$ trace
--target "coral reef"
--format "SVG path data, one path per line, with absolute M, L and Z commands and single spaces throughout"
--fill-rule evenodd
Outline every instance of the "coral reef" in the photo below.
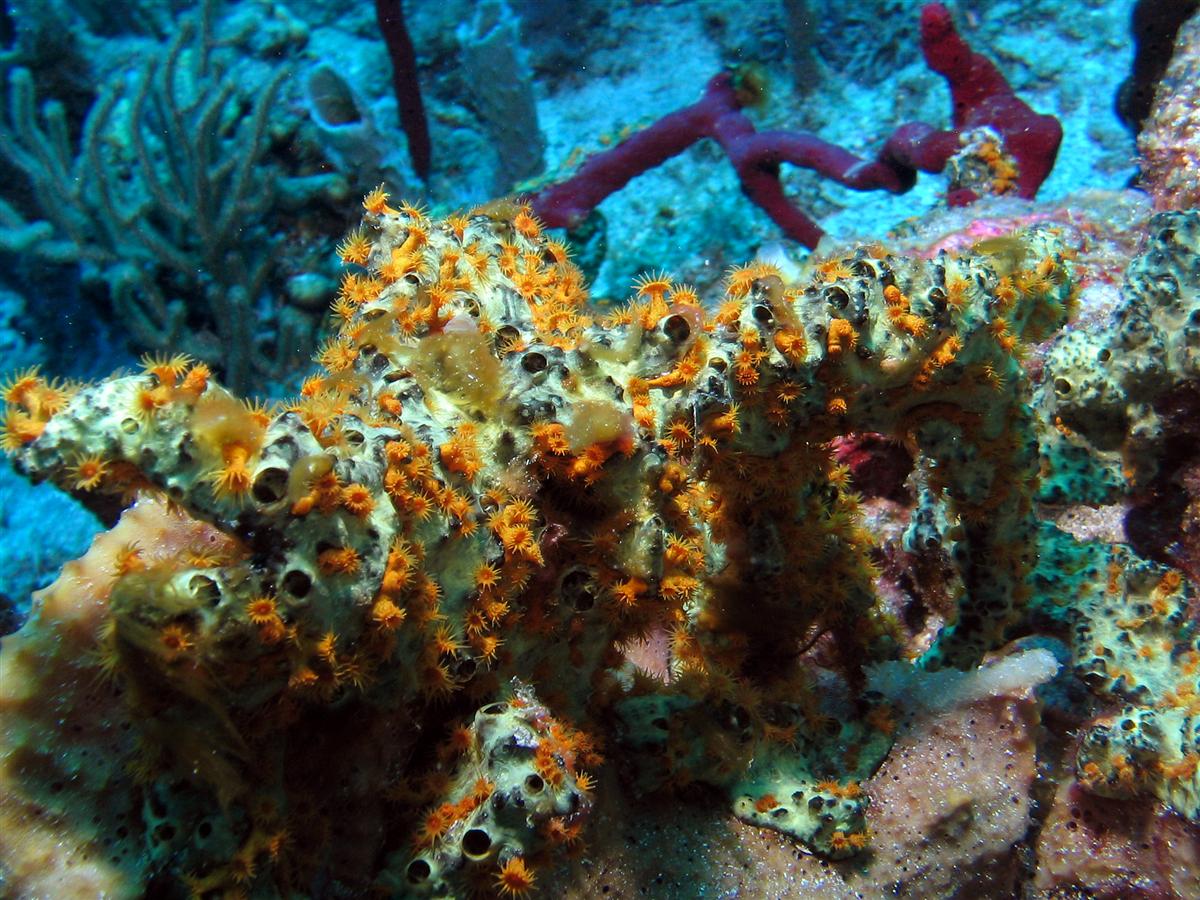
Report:
M 1196 149 L 1200 134 L 1200 105 L 1196 86 L 1200 81 L 1200 12 L 1192 14 L 1178 29 L 1174 50 L 1164 73 L 1155 90 L 1154 99 L 1138 139 L 1141 171 L 1140 182 L 1153 198 L 1157 209 L 1188 209 L 1200 206 L 1200 159 Z
M 1040 864 L 1032 887 L 1042 896 L 1060 896 L 1085 888 L 1091 896 L 1114 900 L 1130 896 L 1193 897 L 1200 891 L 1200 869 L 1197 865 L 1197 844 L 1194 827 L 1172 811 L 1152 802 L 1122 802 L 1099 797 L 1068 781 L 1059 785 L 1035 847 Z
M 1200 8 L 1195 0 L 1169 0 L 1157 2 L 1139 0 L 1134 6 L 1130 30 L 1136 48 L 1133 65 L 1129 76 L 1121 83 L 1117 98 L 1117 111 L 1122 120 L 1135 134 L 1139 133 L 1151 110 L 1157 86 L 1164 74 L 1173 54 L 1174 46 L 1180 26 Z
M 920 19 L 921 49 L 928 66 L 947 80 L 951 93 L 953 130 L 941 131 L 919 121 L 896 127 L 873 160 L 866 160 L 811 133 L 800 131 L 759 132 L 742 110 L 757 101 L 763 87 L 750 75 L 725 72 L 711 78 L 700 101 L 666 116 L 607 151 L 587 159 L 570 178 L 537 191 L 530 199 L 536 214 L 552 227 L 576 227 L 608 195 L 704 138 L 715 139 L 734 167 L 744 194 L 772 218 L 790 238 L 815 248 L 824 231 L 785 196 L 778 173 L 781 162 L 810 169 L 854 190 L 886 190 L 898 194 L 913 188 L 918 170 L 937 173 L 951 165 L 950 203 L 965 204 L 985 194 L 1012 192 L 1031 199 L 1052 169 L 1062 138 L 1062 127 L 1053 116 L 1035 114 L 1016 94 L 995 65 L 969 47 L 956 30 L 947 8 L 936 2 L 923 6 Z
M 1138 85 L 1167 40 L 1140 40 L 1136 58 L 1126 30 L 1135 0 L 1015 0 L 954 10 L 916 0 L 637 3 L 636 0 L 9 0 L 0 11 L 0 442 L 16 469 L 0 474 L 0 895 L 17 897 L 694 896 L 1200 896 L 1200 220 L 1195 211 L 1153 217 L 1148 194 L 1129 189 L 1135 155 L 1111 94 L 1132 60 Z M 673 111 L 713 113 L 707 132 L 732 130 L 740 168 L 721 164 L 721 143 L 700 140 L 595 203 L 566 244 L 518 202 L 489 200 L 567 178 L 580 161 L 618 158 Z M 1193 17 L 1143 138 L 1143 185 L 1162 209 L 1187 204 Z M 896 122 L 941 122 L 908 134 L 942 177 L 921 178 L 901 197 L 779 163 L 789 145 L 826 163 L 875 159 Z M 820 224 L 810 255 L 775 239 L 779 229 L 738 191 L 749 179 Z M 1061 121 L 1064 141 L 1052 172 L 1044 135 L 1016 161 L 1022 125 Z M 1138 24 L 1173 28 L 1190 2 L 1140 3 Z M 345 201 L 384 181 L 364 199 L 365 219 L 334 251 L 328 238 L 361 214 Z M 320 366 L 304 381 L 288 369 L 315 346 Z M 1018 196 L 1014 173 L 1041 184 L 1037 204 Z
M 1194 272 L 1200 257 L 1200 233 L 1195 216 L 1162 216 L 1152 219 L 1148 247 L 1127 269 L 1123 303 L 1110 328 L 1100 332 L 1072 331 L 1055 344 L 1045 362 L 1045 376 L 1033 402 L 1048 426 L 1043 447 L 1048 473 L 1043 490 L 1048 499 L 1072 497 L 1102 502 L 1126 486 L 1145 486 L 1153 480 L 1172 432 L 1162 418 L 1170 398 L 1195 380 L 1200 371 L 1200 296 Z
M 79 386 L 20 372 L 6 382 L 3 445 L 26 476 L 54 481 L 104 517 L 121 522 L 38 599 L 32 618 L 0 654 L 4 859 L 18 890 L 36 894 L 45 883 L 135 895 L 152 879 L 188 879 L 194 892 L 309 890 L 315 879 L 394 892 L 529 891 L 554 850 L 583 840 L 605 756 L 638 795 L 716 791 L 738 818 L 782 832 L 830 859 L 850 858 L 871 844 L 867 782 L 930 695 L 960 707 L 1047 679 L 1058 665 L 1041 650 L 970 675 L 931 670 L 975 667 L 1014 634 L 1035 626 L 1068 636 L 1070 669 L 1101 703 L 1132 708 L 1092 722 L 1078 752 L 1079 783 L 1100 794 L 1150 793 L 1195 819 L 1194 714 L 1197 644 L 1186 609 L 1193 592 L 1177 572 L 1112 545 L 1081 544 L 1036 519 L 1040 431 L 1064 435 L 1031 411 L 1022 348 L 1059 330 L 1076 303 L 1072 248 L 1048 223 L 926 258 L 869 245 L 817 260 L 796 278 L 765 262 L 730 270 L 721 302 L 707 309 L 691 288 L 654 272 L 639 279 L 632 302 L 597 319 L 567 245 L 547 238 L 527 207 L 504 201 L 439 220 L 376 189 L 364 199 L 365 222 L 337 247 L 349 269 L 332 309 L 339 325 L 298 397 L 272 409 L 236 398 L 186 355 L 146 357 L 142 372 Z M 941 559 L 947 569 L 945 623 L 917 640 L 880 592 L 877 548 L 833 439 L 862 432 L 899 438 L 913 455 L 918 498 L 902 540 L 913 556 Z M 1195 214 L 1164 214 L 1131 271 L 1119 323 L 1164 321 L 1164 365 L 1188 367 L 1187 329 L 1171 326 L 1194 305 Z

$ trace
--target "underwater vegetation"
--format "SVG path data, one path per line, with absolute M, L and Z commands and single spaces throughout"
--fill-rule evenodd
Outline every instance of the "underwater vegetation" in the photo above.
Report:
M 285 65 L 331 37 L 278 7 L 251 29 L 259 4 L 148 5 L 131 23 L 154 48 L 86 103 L 44 98 L 37 58 L 16 42 L 0 136 L 0 159 L 25 180 L 0 200 L 0 241 L 16 291 L 50 263 L 100 290 L 139 361 L 105 377 L 57 377 L 51 360 L 32 359 L 3 377 L 0 446 L 16 474 L 70 496 L 107 528 L 35 598 L 27 620 L 0 641 L 0 887 L 11 897 L 698 896 L 717 891 L 753 896 L 1196 896 L 1200 826 L 1200 636 L 1197 632 L 1200 489 L 1194 439 L 1200 401 L 1200 212 L 1194 208 L 1197 17 L 1172 20 L 1173 46 L 1139 136 L 1139 188 L 1036 201 L 1072 131 L 1013 88 L 1003 65 L 959 37 L 963 15 L 935 2 L 897 14 L 897 57 L 913 46 L 951 84 L 951 127 L 882 124 L 877 158 L 812 133 L 767 127 L 738 88 L 767 83 L 744 66 L 714 76 L 700 98 L 547 175 L 538 92 L 566 82 L 550 11 L 493 3 L 461 16 L 451 78 L 474 78 L 490 164 L 455 170 L 440 90 L 412 58 L 450 54 L 415 6 L 378 1 L 363 21 L 373 32 L 372 105 L 346 68 L 319 58 L 305 71 L 304 115 L 278 116 L 298 95 Z M 773 247 L 712 274 L 645 266 L 621 304 L 594 295 L 615 265 L 603 237 L 612 201 L 670 173 L 687 147 L 693 176 L 720 185 L 724 213 L 777 226 L 812 252 Z M 917 168 L 946 203 L 892 233 L 861 241 L 824 233 L 779 168 L 809 153 L 819 184 L 874 170 L 889 191 L 914 189 Z M 797 22 L 819 10 L 853 31 L 867 26 L 823 3 L 788 3 Z M 671 7 L 583 12 L 590 29 Z M 796 43 L 795 72 L 811 71 L 822 43 Z M 460 173 L 482 193 L 473 201 L 439 192 Z M 538 23 L 547 45 L 527 54 L 518 34 Z M 705 218 L 703 197 L 682 196 L 677 215 Z M 711 137 L 738 170 L 720 175 L 720 154 L 691 145 Z M 293 357 L 311 350 L 316 364 L 297 375 Z M 483 86 L 495 67 L 521 76 Z

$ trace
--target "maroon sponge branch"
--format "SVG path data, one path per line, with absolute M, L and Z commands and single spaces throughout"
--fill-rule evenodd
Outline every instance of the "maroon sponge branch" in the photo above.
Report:
M 432 150 L 427 117 L 418 80 L 415 49 L 405 21 L 401 0 L 375 0 L 376 18 L 387 48 L 393 71 L 393 87 L 397 102 L 401 126 L 407 138 L 409 154 L 414 171 L 423 181 L 428 182 L 431 169 Z
M 923 145 L 950 144 L 946 134 L 957 136 L 967 130 L 988 126 L 1000 135 L 1007 150 L 1017 161 L 1016 194 L 1024 198 L 1033 198 L 1053 167 L 1063 134 L 1061 125 L 1055 117 L 1036 113 L 1018 97 L 997 67 L 984 56 L 973 51 L 956 31 L 949 11 L 941 3 L 928 3 L 922 9 L 920 25 L 922 51 L 927 65 L 946 79 L 951 91 L 953 132 L 937 132 L 935 137 L 927 137 L 909 152 L 919 156 Z M 898 132 L 889 141 L 891 152 L 904 160 L 904 151 L 896 145 Z M 930 163 L 937 157 L 932 153 Z
M 874 160 L 866 160 L 807 131 L 758 131 L 743 111 L 733 74 L 727 71 L 712 77 L 699 101 L 667 115 L 612 148 L 589 158 L 573 176 L 530 197 L 535 213 L 550 227 L 572 227 L 579 224 L 599 203 L 633 179 L 706 138 L 716 140 L 735 169 L 743 193 L 760 208 L 791 238 L 814 248 L 824 231 L 786 196 L 778 174 L 783 163 L 810 169 L 851 189 L 902 193 L 914 186 L 917 171 L 942 172 L 950 158 L 962 148 L 964 133 L 985 127 L 992 128 L 1016 163 L 1015 193 L 1031 199 L 1051 170 L 1063 132 L 1055 117 L 1037 114 L 1018 98 L 995 65 L 969 47 L 954 28 L 949 12 L 938 2 L 924 6 L 921 16 L 921 46 L 927 64 L 949 81 L 953 105 L 953 130 L 942 131 L 923 123 L 906 123 L 892 133 Z M 959 189 L 950 193 L 950 202 L 963 203 L 976 199 L 973 191 Z
M 580 223 L 603 199 L 625 186 L 633 178 L 656 167 L 706 137 L 717 141 L 737 172 L 743 192 L 762 209 L 792 238 L 814 247 L 823 232 L 817 225 L 785 197 L 779 178 L 779 166 L 782 162 L 813 169 L 850 187 L 863 190 L 884 188 L 899 193 L 911 186 L 911 177 L 885 164 L 869 162 L 808 132 L 758 132 L 741 109 L 732 72 L 723 72 L 713 77 L 699 101 L 668 115 L 605 152 L 590 158 L 572 178 L 541 191 L 533 199 L 534 212 L 550 227 L 572 227 Z

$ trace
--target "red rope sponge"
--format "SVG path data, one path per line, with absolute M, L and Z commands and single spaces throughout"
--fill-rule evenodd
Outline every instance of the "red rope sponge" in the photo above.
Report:
M 824 231 L 784 195 L 778 169 L 784 163 L 811 169 L 854 190 L 886 190 L 899 195 L 914 186 L 917 170 L 938 173 L 962 147 L 962 133 L 987 126 L 998 134 L 1017 165 L 1015 193 L 1031 199 L 1051 170 L 1063 134 L 1055 117 L 1036 113 L 1016 95 L 994 64 L 972 50 L 956 31 L 948 11 L 941 3 L 928 3 L 921 12 L 921 49 L 930 68 L 948 79 L 953 103 L 953 130 L 940 131 L 924 123 L 908 123 L 895 129 L 874 161 L 864 159 L 807 131 L 758 131 L 743 111 L 732 73 L 723 72 L 711 78 L 699 101 L 669 114 L 605 152 L 591 156 L 571 178 L 537 192 L 530 199 L 535 213 L 549 227 L 574 227 L 601 202 L 637 176 L 656 167 L 706 137 L 718 142 L 735 168 L 743 192 L 793 239 L 814 248 Z M 977 198 L 971 190 L 956 190 L 949 197 L 950 203 L 963 204 Z

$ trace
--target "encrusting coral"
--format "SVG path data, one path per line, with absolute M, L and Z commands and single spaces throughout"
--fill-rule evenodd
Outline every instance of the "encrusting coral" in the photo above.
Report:
M 1200 155 L 1196 151 L 1197 130 L 1200 120 L 1197 110 L 1197 79 L 1200 74 L 1200 16 L 1192 5 L 1190 17 L 1180 24 L 1166 70 L 1154 90 L 1154 98 L 1138 140 L 1141 167 L 1140 182 L 1153 198 L 1157 209 L 1193 209 L 1200 203 Z M 1188 4 L 1178 4 L 1180 12 L 1187 11 Z
M 928 260 L 871 246 L 820 261 L 799 283 L 761 262 L 730 271 L 723 303 L 709 311 L 691 289 L 657 273 L 643 277 L 630 304 L 598 318 L 566 246 L 547 238 L 527 208 L 504 201 L 439 221 L 376 190 L 366 197 L 364 225 L 338 247 L 349 267 L 333 310 L 339 325 L 297 398 L 272 410 L 234 397 L 187 357 L 150 357 L 142 372 L 79 387 L 23 372 L 6 383 L 3 445 L 28 477 L 52 480 L 107 516 L 140 497 L 90 555 L 43 594 L 31 620 L 0 655 L 4 856 L 20 885 L 45 877 L 46 834 L 20 820 L 55 821 L 59 875 L 134 896 L 153 878 L 186 878 L 193 891 L 287 895 L 320 879 L 394 894 L 527 893 L 551 850 L 580 842 L 606 755 L 638 790 L 670 792 L 699 783 L 725 792 L 736 815 L 781 830 L 828 857 L 848 857 L 869 843 L 867 805 L 859 785 L 889 752 L 896 710 L 867 688 L 867 667 L 901 655 L 900 624 L 874 591 L 878 571 L 847 468 L 835 462 L 828 442 L 846 432 L 896 435 L 915 452 L 924 492 L 943 503 L 936 516 L 915 514 L 909 538 L 919 551 L 944 550 L 962 578 L 958 615 L 914 662 L 918 668 L 974 667 L 1029 608 L 1042 535 L 1032 507 L 1040 460 L 1021 347 L 1058 329 L 1074 303 L 1070 254 L 1049 225 Z M 657 676 L 632 665 L 630 649 L 649 637 L 666 641 L 670 657 Z M 1187 593 L 1176 577 L 1160 598 L 1175 609 Z
M 1104 796 L 1152 795 L 1194 820 L 1200 814 L 1200 636 L 1188 605 L 1194 596 L 1182 573 L 1138 558 L 1127 546 L 1078 545 L 1049 528 L 1041 540 L 1042 556 L 1034 576 L 1038 615 L 1068 625 L 1076 671 L 1092 689 L 1122 706 L 1094 722 L 1084 735 L 1076 760 L 1081 783 Z M 1200 372 L 1200 215 L 1194 212 L 1157 214 L 1151 221 L 1144 251 L 1127 267 L 1124 300 L 1109 329 L 1095 333 L 1075 331 L 1062 337 L 1047 357 L 1044 380 L 1034 397 L 1039 414 L 1048 424 L 1043 429 L 1043 493 L 1047 496 L 1109 501 L 1120 489 L 1135 490 L 1151 483 L 1173 437 L 1165 414 L 1175 396 L 1188 391 Z

